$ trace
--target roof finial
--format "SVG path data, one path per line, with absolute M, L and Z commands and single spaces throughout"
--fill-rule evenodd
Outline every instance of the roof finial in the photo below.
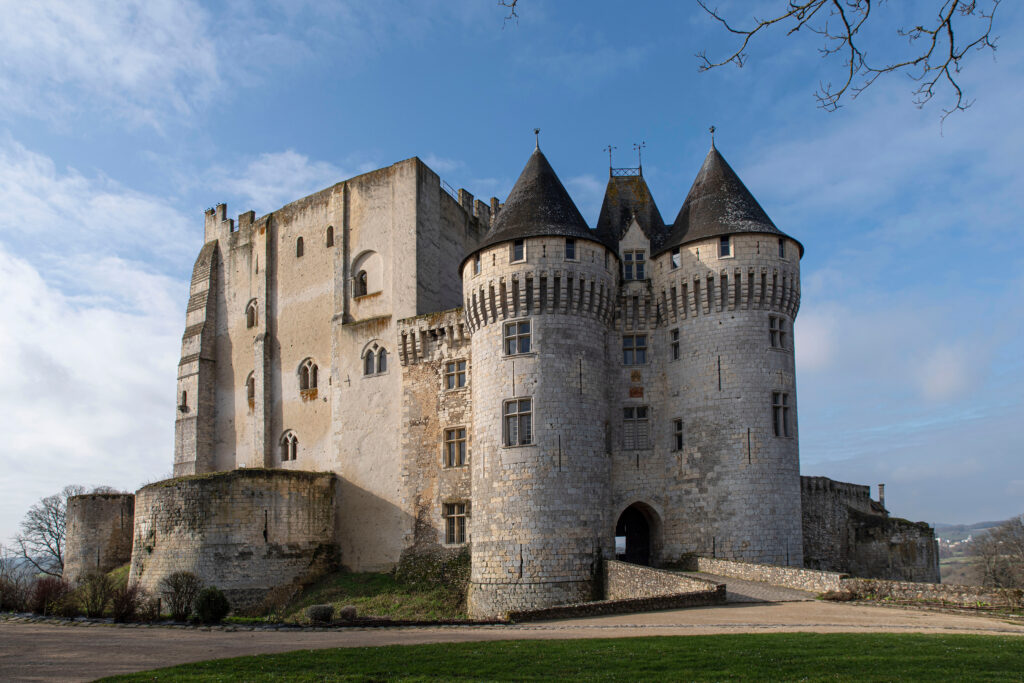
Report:
M 639 144 L 635 143 L 633 145 L 634 150 L 638 152 L 638 167 L 640 175 L 642 176 L 642 149 L 646 147 L 645 141 L 640 142 Z
M 539 134 L 541 129 L 539 128 L 534 128 L 533 130 L 535 134 L 535 149 L 539 151 Z
M 713 150 L 714 148 L 714 134 L 716 130 L 716 128 L 714 125 L 710 125 L 709 131 L 711 135 L 711 146 Z
M 607 151 L 609 155 L 609 177 L 612 177 L 612 170 L 613 166 L 612 157 L 612 151 L 618 148 L 609 144 L 603 151 Z

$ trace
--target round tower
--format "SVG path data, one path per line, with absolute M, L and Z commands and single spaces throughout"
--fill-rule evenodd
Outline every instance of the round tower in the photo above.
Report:
M 681 481 L 698 481 L 701 485 L 684 496 L 687 508 L 665 532 L 667 546 L 707 556 L 772 564 L 802 566 L 802 524 L 793 326 L 800 300 L 799 262 L 804 248 L 777 228 L 713 145 L 666 240 L 655 255 L 654 285 L 669 343 L 678 362 L 666 363 L 669 405 L 680 450 Z
M 471 542 L 473 547 L 468 611 L 475 617 L 492 617 L 511 611 L 592 599 L 595 591 L 595 574 L 599 557 L 612 551 L 607 536 L 609 490 L 607 369 L 609 324 L 613 313 L 617 260 L 587 225 L 539 148 L 534 152 L 483 243 L 461 264 L 466 320 L 472 332 L 472 391 L 473 413 Z

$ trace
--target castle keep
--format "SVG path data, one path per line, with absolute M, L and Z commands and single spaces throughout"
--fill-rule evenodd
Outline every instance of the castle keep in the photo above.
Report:
M 616 556 L 640 564 L 671 566 L 695 555 L 787 566 L 850 569 L 937 580 L 937 555 L 927 527 L 903 534 L 895 555 L 887 532 L 871 535 L 871 559 L 860 553 L 863 526 L 887 516 L 862 487 L 800 477 L 793 326 L 799 307 L 802 245 L 775 225 L 713 145 L 672 224 L 665 224 L 639 169 L 612 169 L 597 225 L 590 229 L 539 147 L 534 151 L 506 201 L 481 202 L 464 190 L 454 193 L 417 157 L 340 183 L 257 219 L 252 211 L 231 221 L 223 204 L 206 212 L 205 241 L 193 270 L 178 379 L 173 479 L 146 486 L 135 496 L 131 578 L 151 588 L 171 570 L 193 570 L 243 603 L 330 563 L 361 571 L 389 569 L 409 555 L 471 552 L 470 614 L 483 617 L 589 599 L 598 591 L 597 565 Z M 101 550 L 69 538 L 69 556 L 100 557 Z

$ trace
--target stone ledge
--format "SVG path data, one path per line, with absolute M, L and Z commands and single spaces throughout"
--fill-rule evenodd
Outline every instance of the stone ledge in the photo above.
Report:
M 725 584 L 718 584 L 711 590 L 673 595 L 597 601 L 556 606 L 532 610 L 512 611 L 507 613 L 508 620 L 514 622 L 523 622 L 596 616 L 627 613 L 644 612 L 724 604 L 726 600 Z

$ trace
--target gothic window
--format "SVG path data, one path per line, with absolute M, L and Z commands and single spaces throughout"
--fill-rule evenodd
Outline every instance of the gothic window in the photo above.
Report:
M 645 250 L 630 250 L 623 253 L 623 278 L 626 280 L 641 280 L 645 279 Z
M 445 522 L 445 543 L 450 545 L 455 544 L 462 544 L 466 542 L 466 534 L 467 502 L 457 502 L 443 504 L 443 515 Z
M 678 360 L 680 357 L 680 332 L 678 328 L 670 330 L 670 346 L 671 360 Z
M 280 442 L 280 456 L 281 462 L 294 461 L 297 459 L 298 440 L 294 432 L 288 430 L 282 436 Z
M 623 335 L 623 361 L 625 365 L 641 365 L 646 364 L 646 354 L 647 346 L 646 335 Z
M 682 451 L 684 442 L 683 427 L 684 429 L 683 421 L 680 417 L 673 420 L 673 451 Z
M 364 376 L 373 376 L 383 374 L 387 372 L 388 357 L 386 350 L 377 343 L 373 342 L 363 351 L 363 372 Z
M 629 450 L 646 449 L 650 447 L 649 438 L 649 422 L 647 406 L 624 407 L 623 440 L 623 448 Z
M 302 257 L 304 253 L 304 244 L 303 237 L 299 236 L 296 240 L 296 257 Z
M 533 442 L 532 435 L 532 398 L 522 398 L 509 400 L 504 402 L 504 446 L 513 446 L 528 445 Z
M 246 392 L 248 401 L 254 401 L 255 397 L 255 382 L 254 373 L 250 372 L 246 380 Z
M 772 348 L 785 349 L 787 340 L 785 327 L 786 323 L 785 319 L 777 316 L 769 316 L 769 321 L 770 343 Z
M 313 359 L 309 358 L 304 360 L 299 369 L 299 388 L 303 391 L 317 388 L 318 384 L 318 368 Z
M 513 262 L 525 261 L 525 240 L 521 239 L 513 240 L 510 250 L 510 261 Z
M 721 236 L 719 244 L 719 258 L 732 257 L 732 248 L 731 241 L 729 236 Z
M 504 349 L 505 355 L 512 355 L 529 353 L 531 349 L 531 320 L 522 320 L 520 321 L 505 323 L 504 328 Z
M 789 396 L 787 392 L 772 392 L 772 409 L 773 431 L 775 437 L 788 437 L 791 435 L 790 430 L 790 414 Z
M 445 366 L 445 389 L 455 389 L 465 387 L 466 383 L 466 360 L 455 361 L 447 362 Z
M 258 323 L 257 300 L 253 299 L 247 304 L 245 313 L 246 317 L 246 328 L 252 328 L 256 327 Z
M 576 260 L 576 240 L 573 238 L 565 238 L 565 260 Z
M 326 233 L 326 247 L 330 248 L 334 246 L 334 230 L 333 226 L 328 226 Z
M 463 427 L 446 429 L 444 435 L 444 467 L 460 467 L 465 465 L 467 461 L 466 456 L 466 429 Z
M 356 275 L 356 291 L 355 296 L 365 296 L 368 292 L 367 272 L 363 270 Z

